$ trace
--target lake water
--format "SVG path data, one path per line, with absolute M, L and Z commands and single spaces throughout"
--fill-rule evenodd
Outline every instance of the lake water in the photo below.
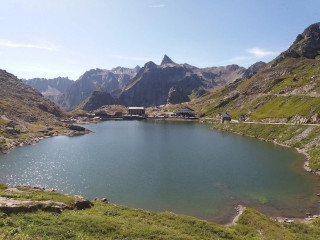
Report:
M 39 185 L 60 190 L 66 193 L 79 194 L 89 199 L 107 197 L 111 202 L 155 211 L 170 211 L 222 223 L 228 222 L 235 213 L 234 207 L 240 204 L 253 207 L 271 216 L 275 215 L 304 217 L 306 212 L 318 213 L 316 193 L 320 192 L 318 178 L 302 170 L 303 157 L 294 150 L 249 138 L 212 130 L 208 126 L 194 122 L 134 121 L 108 121 L 97 124 L 85 126 L 95 133 L 74 137 L 60 136 L 43 140 L 35 145 L 17 148 L 8 154 L 0 157 L 0 182 L 12 185 Z

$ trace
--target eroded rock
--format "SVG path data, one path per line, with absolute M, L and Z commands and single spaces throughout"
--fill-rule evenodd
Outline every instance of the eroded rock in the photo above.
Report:
M 93 206 L 94 206 L 94 204 L 88 200 L 83 198 L 79 200 L 78 200 L 73 204 L 73 208 L 77 210 L 81 210 L 85 209 L 90 208 Z

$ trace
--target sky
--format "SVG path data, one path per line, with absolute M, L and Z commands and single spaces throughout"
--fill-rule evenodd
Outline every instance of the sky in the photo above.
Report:
M 76 80 L 87 70 L 96 68 L 109 69 L 120 66 L 133 68 L 137 65 L 143 66 L 146 62 L 153 61 L 159 65 L 165 53 L 174 61 L 178 63 L 187 63 L 199 67 L 209 67 L 236 64 L 247 67 L 258 61 L 270 61 L 292 44 L 298 34 L 311 24 L 320 21 L 320 0 L 295 1 L 291 0 L 133 0 L 0 0 L 0 68 L 12 73 L 20 78 L 32 78 L 36 77 L 51 78 L 61 76 Z

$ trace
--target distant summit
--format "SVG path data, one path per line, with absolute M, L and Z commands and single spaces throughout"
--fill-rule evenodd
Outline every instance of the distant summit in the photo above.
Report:
M 165 54 L 162 60 L 161 65 L 170 64 L 175 64 L 175 62 L 174 62 Z
M 245 78 L 249 78 L 259 71 L 262 68 L 266 66 L 266 63 L 261 61 L 257 62 L 250 66 L 245 72 L 243 77 Z

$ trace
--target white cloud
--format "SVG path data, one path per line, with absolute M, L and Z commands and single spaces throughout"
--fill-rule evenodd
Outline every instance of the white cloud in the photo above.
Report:
M 167 5 L 161 4 L 157 4 L 159 5 L 154 5 L 148 6 L 151 8 L 162 8 L 166 6 Z
M 276 52 L 264 50 L 258 47 L 254 47 L 256 48 L 248 49 L 247 52 L 253 54 L 253 56 L 257 57 L 258 58 L 262 58 L 268 56 L 277 55 L 278 53 Z
M 248 49 L 245 51 L 249 54 L 247 55 L 241 56 L 237 56 L 232 58 L 227 61 L 232 62 L 234 62 L 248 60 L 256 60 L 254 61 L 260 60 L 266 57 L 270 56 L 274 56 L 279 54 L 279 52 L 270 51 L 266 50 L 263 49 L 258 47 L 253 47 L 255 48 Z
M 145 62 L 153 60 L 158 60 L 160 59 L 156 59 L 149 57 L 133 56 L 114 55 L 112 55 L 112 57 L 123 60 L 139 61 L 144 62 Z
M 11 41 L 7 40 L 0 39 L 0 46 L 6 47 L 17 48 L 27 48 L 40 49 L 52 51 L 56 51 L 60 48 L 59 47 L 52 44 L 44 43 L 35 44 L 23 43 L 15 43 Z

